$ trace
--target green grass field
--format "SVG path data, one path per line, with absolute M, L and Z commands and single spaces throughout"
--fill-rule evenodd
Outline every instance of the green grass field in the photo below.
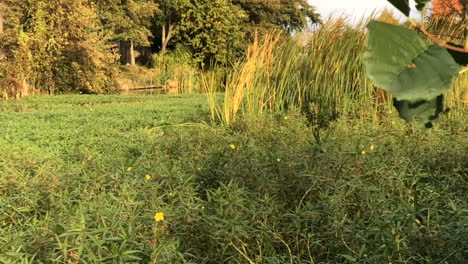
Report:
M 389 110 L 380 122 L 342 117 L 323 130 L 309 125 L 299 114 L 273 115 L 254 120 L 242 119 L 229 126 L 211 124 L 206 95 L 106 96 L 36 96 L 0 103 L 0 263 L 163 263 L 461 263 L 468 261 L 468 113 L 456 109 L 443 116 L 434 129 L 426 133 L 415 132 Z

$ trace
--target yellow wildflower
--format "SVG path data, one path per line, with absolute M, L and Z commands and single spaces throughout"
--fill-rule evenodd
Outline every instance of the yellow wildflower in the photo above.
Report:
M 366 154 L 366 151 L 362 150 L 364 151 L 361 151 L 361 154 L 364 155 Z
M 152 177 L 152 176 L 148 174 L 145 176 L 146 180 L 150 180 Z
M 289 118 L 290 117 L 286 116 L 285 115 L 284 120 L 288 120 Z
M 127 170 L 129 172 L 133 170 L 133 168 L 132 167 L 128 167 Z
M 236 147 L 234 144 L 230 144 L 230 148 L 233 150 L 237 148 Z
M 394 121 L 392 121 L 391 124 L 394 125 L 397 123 Z
M 277 162 L 281 162 L 281 159 L 279 158 L 278 157 Z
M 371 151 L 375 150 L 375 146 L 373 145 L 371 145 L 370 148 Z
M 164 220 L 164 214 L 163 212 L 159 212 L 155 214 L 154 218 L 156 222 L 159 222 Z

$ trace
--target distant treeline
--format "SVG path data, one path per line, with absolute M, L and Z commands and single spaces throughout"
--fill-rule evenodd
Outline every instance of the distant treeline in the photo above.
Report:
M 51 94 L 69 92 L 98 93 L 112 89 L 115 72 L 115 67 L 108 66 L 118 64 L 135 64 L 137 49 L 143 55 L 147 53 L 158 53 L 163 54 L 177 46 L 189 51 L 193 58 L 199 65 L 228 64 L 243 54 L 247 45 L 254 39 L 252 35 L 274 30 L 287 34 L 299 31 L 311 24 L 319 22 L 319 16 L 307 0 L 176 0 L 2 0 L 0 6 L 0 78 L 13 78 L 24 94 L 31 91 Z

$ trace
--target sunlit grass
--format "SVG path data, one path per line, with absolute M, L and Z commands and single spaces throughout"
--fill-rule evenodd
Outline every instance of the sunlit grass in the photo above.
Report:
M 421 263 L 463 263 L 467 255 L 466 228 L 468 204 L 466 174 L 466 111 L 451 117 L 444 115 L 434 129 L 426 134 L 416 134 L 393 113 L 383 116 L 380 123 L 341 118 L 329 124 L 329 128 L 318 130 L 309 126 L 299 112 L 268 114 L 256 119 L 240 119 L 228 126 L 209 126 L 210 113 L 204 94 L 168 96 L 36 96 L 0 103 L 0 200 L 0 263 L 243 263 L 251 261 L 255 263 Z

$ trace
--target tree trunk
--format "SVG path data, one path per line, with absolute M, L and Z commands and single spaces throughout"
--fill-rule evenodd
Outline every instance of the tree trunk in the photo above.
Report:
M 160 54 L 164 55 L 166 52 L 167 46 L 169 42 L 172 37 L 173 29 L 174 26 L 170 24 L 169 24 L 167 32 L 166 31 L 166 25 L 163 25 L 162 28 L 162 42 Z
M 136 64 L 135 59 L 134 42 L 132 41 L 119 41 L 119 43 L 120 63 L 123 65 L 134 65 Z
M 132 41 L 130 41 L 130 65 L 134 66 L 136 64 L 135 61 L 134 45 L 134 42 Z
M 130 51 L 130 45 L 129 41 L 119 41 L 119 46 L 120 62 L 123 66 L 124 65 L 130 64 L 130 54 L 129 49 Z

